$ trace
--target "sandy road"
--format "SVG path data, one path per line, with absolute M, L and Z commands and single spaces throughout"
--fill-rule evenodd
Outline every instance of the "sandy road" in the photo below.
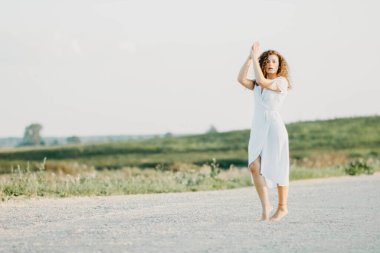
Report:
M 290 186 L 288 203 L 289 215 L 279 222 L 258 222 L 261 212 L 258 198 L 253 187 L 218 191 L 97 197 L 83 197 L 59 199 L 41 199 L 17 200 L 0 203 L 0 252 L 7 252 L 288 252 L 380 252 L 380 173 L 370 176 L 344 177 L 314 180 L 292 181 Z M 277 191 L 273 189 L 269 192 L 272 204 L 277 205 Z

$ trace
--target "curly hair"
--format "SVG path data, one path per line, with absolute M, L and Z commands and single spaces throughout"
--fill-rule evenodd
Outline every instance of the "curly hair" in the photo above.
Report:
M 267 75 L 265 66 L 268 62 L 268 59 L 270 55 L 275 55 L 278 57 L 279 61 L 279 65 L 277 73 L 277 76 L 281 76 L 286 78 L 288 81 L 289 86 L 287 87 L 290 89 L 294 88 L 293 87 L 290 81 L 289 71 L 289 67 L 287 62 L 283 56 L 278 52 L 274 50 L 267 50 L 260 55 L 259 59 L 259 63 L 262 71 L 265 78 L 267 78 Z

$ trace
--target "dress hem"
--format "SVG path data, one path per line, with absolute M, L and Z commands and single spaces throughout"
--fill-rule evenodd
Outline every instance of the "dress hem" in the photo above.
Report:
M 274 181 L 268 178 L 264 175 L 260 174 L 264 179 L 266 185 L 268 189 L 272 189 L 277 187 L 278 186 L 289 186 L 289 183 L 282 184 L 280 183 L 274 183 L 270 185 L 269 185 L 267 181 L 270 180 L 268 181 L 274 182 Z M 253 186 L 254 184 L 254 182 L 252 173 L 250 172 L 251 180 Z

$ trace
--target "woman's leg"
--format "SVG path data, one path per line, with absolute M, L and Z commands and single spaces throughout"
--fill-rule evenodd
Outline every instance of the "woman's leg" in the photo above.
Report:
M 278 208 L 274 215 L 272 216 L 270 220 L 273 221 L 278 221 L 284 217 L 288 212 L 287 205 L 288 187 L 289 186 L 283 186 L 277 185 L 279 202 L 278 204 Z
M 255 161 L 251 163 L 249 168 L 251 173 L 252 174 L 255 187 L 260 199 L 263 211 L 261 220 L 269 220 L 269 214 L 271 210 L 271 206 L 269 200 L 268 193 L 268 189 L 266 185 L 264 177 L 260 175 L 261 157 L 259 156 Z

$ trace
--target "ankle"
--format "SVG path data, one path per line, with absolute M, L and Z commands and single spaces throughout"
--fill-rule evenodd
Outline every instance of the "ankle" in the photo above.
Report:
M 272 205 L 270 204 L 265 204 L 267 205 L 262 205 L 263 210 L 264 209 L 268 209 L 272 207 Z
M 262 209 L 263 213 L 267 213 L 271 211 L 272 210 L 272 206 L 270 205 L 262 207 Z
M 281 203 L 282 204 L 278 204 L 278 209 L 285 210 L 287 210 L 287 204 Z

